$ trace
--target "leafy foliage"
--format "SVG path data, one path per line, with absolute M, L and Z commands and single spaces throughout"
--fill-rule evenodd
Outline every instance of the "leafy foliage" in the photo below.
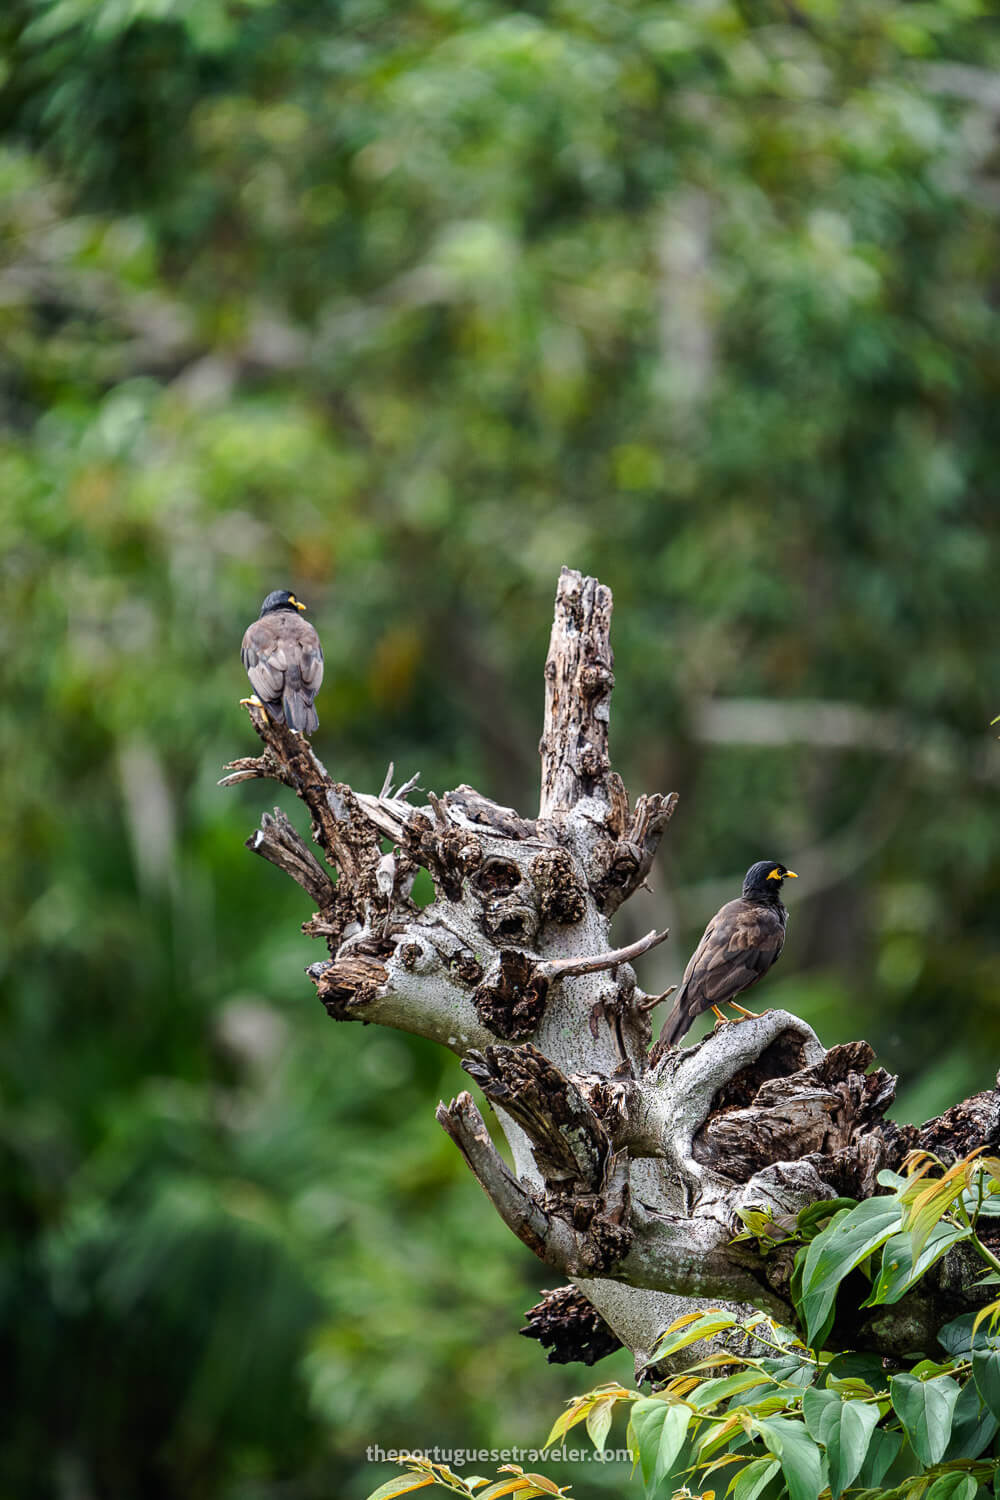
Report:
M 664 1331 L 653 1350 L 653 1364 L 723 1334 L 726 1346 L 669 1378 L 650 1397 L 618 1384 L 604 1384 L 573 1400 L 554 1425 L 543 1447 L 551 1448 L 582 1422 L 598 1449 L 609 1435 L 608 1413 L 620 1408 L 628 1413 L 627 1441 L 646 1496 L 726 1495 L 736 1500 L 841 1500 L 971 1500 L 1000 1481 L 1000 1336 L 987 1327 L 1000 1321 L 1000 1300 L 941 1329 L 944 1360 L 924 1354 L 908 1370 L 872 1355 L 850 1355 L 827 1346 L 837 1292 L 861 1266 L 873 1286 L 865 1307 L 896 1301 L 930 1271 L 940 1255 L 924 1256 L 938 1229 L 963 1231 L 962 1237 L 997 1277 L 1000 1266 L 982 1236 L 1000 1212 L 1000 1159 L 976 1153 L 947 1167 L 925 1152 L 907 1159 L 904 1174 L 882 1173 L 885 1195 L 854 1205 L 839 1201 L 804 1208 L 788 1235 L 760 1216 L 750 1236 L 768 1253 L 775 1243 L 801 1241 L 795 1303 L 804 1336 L 761 1313 L 744 1322 L 717 1308 L 682 1316 Z M 905 1280 L 884 1275 L 886 1258 L 898 1256 L 897 1240 L 910 1247 Z

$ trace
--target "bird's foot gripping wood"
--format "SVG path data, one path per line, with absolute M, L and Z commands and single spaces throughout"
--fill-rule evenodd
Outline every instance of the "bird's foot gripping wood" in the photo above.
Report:
M 240 706 L 255 708 L 264 715 L 265 719 L 269 718 L 266 707 L 258 696 L 255 694 L 248 697 L 241 698 L 239 701 Z

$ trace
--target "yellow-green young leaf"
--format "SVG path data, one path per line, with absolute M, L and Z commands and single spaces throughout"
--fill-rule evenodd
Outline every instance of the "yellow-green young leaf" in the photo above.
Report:
M 586 1429 L 596 1451 L 603 1452 L 607 1436 L 610 1429 L 615 1403 L 615 1397 L 605 1397 L 592 1407 L 586 1418 Z
M 632 1408 L 630 1425 L 638 1455 L 644 1482 L 648 1490 L 654 1491 L 672 1468 L 681 1450 L 692 1415 L 691 1409 L 682 1403 L 671 1404 L 651 1398 L 638 1401 Z
M 693 1406 L 700 1410 L 707 1410 L 725 1399 L 745 1392 L 761 1384 L 767 1377 L 765 1373 L 755 1367 L 728 1377 L 723 1377 L 703 1382 L 690 1392 L 687 1398 Z
M 661 1338 L 680 1330 L 696 1321 L 704 1315 L 703 1311 L 698 1310 L 681 1316 L 672 1322 L 663 1332 Z
M 903 1228 L 911 1234 L 913 1259 L 916 1261 L 932 1229 L 953 1206 L 960 1201 L 977 1167 L 973 1162 L 978 1151 L 956 1163 L 941 1176 L 930 1181 L 910 1202 L 904 1215 Z
M 569 1407 L 555 1422 L 546 1440 L 542 1446 L 546 1448 L 554 1446 L 565 1434 L 571 1428 L 579 1422 L 584 1420 L 597 1398 L 592 1395 L 588 1395 L 574 1400 Z
M 699 1467 L 705 1465 L 720 1449 L 724 1449 L 737 1433 L 746 1430 L 748 1420 L 742 1410 L 738 1410 L 719 1424 L 706 1424 L 705 1430 L 697 1448 L 697 1463 Z
M 753 1461 L 745 1466 L 731 1483 L 727 1494 L 731 1494 L 734 1500 L 756 1500 L 782 1466 L 776 1458 L 762 1458 Z
M 544 1476 L 530 1472 L 525 1475 L 542 1493 L 557 1496 L 560 1494 L 560 1488 L 551 1480 Z
M 501 1481 L 480 1492 L 475 1500 L 499 1500 L 502 1496 L 521 1495 L 525 1491 L 533 1487 L 530 1479 L 520 1473 L 516 1478 Z
M 914 1259 L 918 1260 L 933 1230 L 952 1207 L 960 1194 L 947 1188 L 940 1193 L 930 1197 L 922 1207 L 908 1218 L 906 1226 L 911 1238 L 911 1253 Z
M 736 1365 L 745 1365 L 749 1366 L 752 1362 L 739 1355 L 728 1352 L 707 1356 L 686 1367 L 684 1375 L 697 1375 L 697 1373 L 721 1367 L 729 1369 Z M 697 1378 L 693 1384 L 698 1383 Z
M 960 1393 L 960 1387 L 951 1377 L 943 1375 L 923 1382 L 909 1374 L 904 1373 L 891 1378 L 890 1393 L 893 1408 L 900 1419 L 915 1454 L 925 1466 L 939 1462 L 947 1448 L 951 1432 L 954 1409 Z
M 745 1463 L 745 1455 L 738 1453 L 726 1453 L 710 1462 L 707 1466 L 698 1465 L 701 1470 L 701 1479 L 702 1485 L 715 1473 L 724 1468 Z
M 409 1473 L 390 1480 L 369 1495 L 366 1500 L 393 1500 L 393 1497 L 401 1496 L 432 1484 L 437 1483 L 435 1477 L 429 1474 L 419 1475 Z
M 737 1319 L 731 1314 L 718 1309 L 709 1309 L 693 1318 L 688 1314 L 667 1329 L 654 1346 L 652 1359 L 663 1358 L 680 1350 L 701 1339 L 706 1339 L 727 1328 L 735 1325 Z
M 972 1327 L 972 1337 L 974 1338 L 981 1324 L 988 1319 L 991 1333 L 995 1328 L 1000 1316 L 1000 1299 L 982 1308 L 976 1315 Z

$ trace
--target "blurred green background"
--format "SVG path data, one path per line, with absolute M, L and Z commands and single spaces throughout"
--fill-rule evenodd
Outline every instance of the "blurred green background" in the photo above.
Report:
M 617 919 L 621 941 L 668 922 L 673 940 L 640 966 L 648 990 L 676 980 L 705 921 L 761 855 L 797 868 L 789 942 L 766 995 L 811 1020 L 827 1043 L 865 1035 L 901 1080 L 898 1117 L 918 1120 L 993 1080 L 1000 1051 L 1000 752 L 987 725 L 999 708 L 1000 58 L 996 7 L 978 2 L 553 0 L 516 9 L 486 0 L 6 0 L 0 20 L 0 508 L 3 536 L 3 966 L 0 1289 L 5 1386 L 0 1490 L 21 1500 L 354 1500 L 387 1475 L 362 1463 L 364 1446 L 540 1443 L 564 1396 L 629 1364 L 553 1370 L 515 1328 L 550 1276 L 503 1229 L 433 1119 L 433 1104 L 462 1085 L 457 1064 L 420 1041 L 327 1021 L 302 970 L 319 953 L 297 930 L 310 911 L 300 891 L 242 847 L 262 808 L 291 801 L 269 783 L 218 791 L 221 764 L 256 745 L 241 710 L 240 635 L 271 587 L 300 592 L 326 646 L 317 750 L 337 776 L 376 791 L 389 761 L 439 791 L 464 780 L 529 811 L 535 806 L 542 668 L 559 565 L 597 572 L 616 594 L 613 753 L 630 789 L 681 792 L 653 885 Z M 620 1493 L 626 1470 L 587 1467 L 578 1496 Z

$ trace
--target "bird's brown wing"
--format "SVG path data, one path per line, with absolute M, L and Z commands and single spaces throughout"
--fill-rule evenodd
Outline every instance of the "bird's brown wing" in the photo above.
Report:
M 738 899 L 724 906 L 710 924 L 689 966 L 684 981 L 691 1013 L 697 1014 L 713 1005 L 722 1005 L 760 979 L 774 963 L 783 946 L 785 929 L 778 912 L 772 908 Z
M 267 705 L 280 704 L 284 688 L 286 671 L 288 664 L 283 642 L 272 621 L 265 617 L 252 623 L 246 631 L 242 642 L 241 657 L 252 687 L 259 698 Z
M 734 998 L 762 977 L 778 957 L 784 942 L 784 926 L 779 911 L 738 898 L 724 906 L 710 922 L 685 971 L 674 1006 L 664 1025 L 660 1039 L 664 1046 L 680 1040 L 698 1015 L 713 1005 L 721 1005 Z

